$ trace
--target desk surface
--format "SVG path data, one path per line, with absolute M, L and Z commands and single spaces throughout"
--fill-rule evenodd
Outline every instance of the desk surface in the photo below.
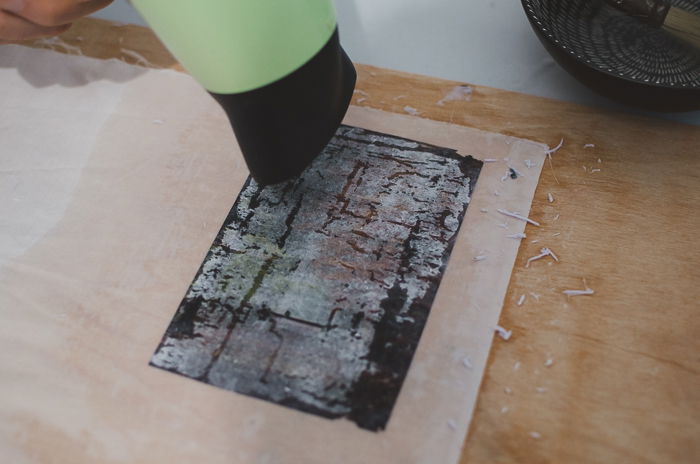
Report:
M 700 200 L 700 128 L 613 112 L 475 85 L 470 99 L 436 104 L 459 83 L 360 65 L 354 104 L 400 113 L 409 104 L 424 117 L 534 140 L 554 146 L 563 138 L 564 144 L 544 169 L 530 214 L 542 227 L 528 226 L 511 281 L 500 324 L 514 332 L 510 341 L 497 340 L 491 353 L 470 432 L 464 444 L 462 462 L 698 462 L 700 454 L 700 364 L 700 250 L 696 236 L 700 226 L 697 204 Z M 89 19 L 77 23 L 63 38 L 68 44 L 80 47 L 85 55 L 101 58 L 119 58 L 138 65 L 136 56 L 123 50 L 138 52 L 155 67 L 180 67 L 148 29 Z M 538 254 L 543 245 L 554 250 L 560 263 L 536 262 L 526 269 L 527 258 Z M 566 297 L 562 290 L 584 288 L 584 279 L 595 295 Z

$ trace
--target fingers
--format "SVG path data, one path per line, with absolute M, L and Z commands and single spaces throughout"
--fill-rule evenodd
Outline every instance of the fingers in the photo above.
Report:
M 40 26 L 53 27 L 70 23 L 80 18 L 88 15 L 109 5 L 113 0 L 0 0 L 0 9 L 10 12 Z
M 10 43 L 19 41 L 52 36 L 60 34 L 70 28 L 70 24 L 66 24 L 58 26 L 44 26 L 33 23 L 25 19 L 5 11 L 0 11 L 0 43 Z

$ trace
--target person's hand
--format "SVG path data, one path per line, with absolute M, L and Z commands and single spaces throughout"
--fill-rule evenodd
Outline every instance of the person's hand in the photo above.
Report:
M 60 34 L 68 29 L 73 21 L 90 14 L 109 5 L 113 0 L 0 0 L 0 43 L 10 43 L 25 40 L 52 36 Z

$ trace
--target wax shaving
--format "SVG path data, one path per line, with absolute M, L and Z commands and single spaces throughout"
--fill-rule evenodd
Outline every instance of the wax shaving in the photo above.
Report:
M 134 51 L 125 49 L 124 48 L 120 48 L 121 53 L 134 59 L 137 65 L 141 65 L 145 67 L 154 67 L 151 62 L 147 60 L 144 56 Z
M 73 54 L 83 56 L 82 51 L 80 47 L 70 45 L 58 37 L 52 37 L 48 38 L 44 38 L 36 40 L 36 44 L 37 43 L 45 46 L 51 50 L 60 52 L 63 51 L 69 54 Z
M 540 226 L 541 225 L 537 222 L 533 220 L 514 212 L 512 212 L 502 209 L 498 209 L 497 211 L 502 214 L 519 220 L 524 221 L 536 226 Z
M 477 262 L 485 260 L 488 257 L 485 255 L 478 255 L 473 258 L 473 261 Z
M 534 244 L 539 243 L 539 239 L 535 239 L 530 242 Z
M 553 219 L 553 222 L 559 220 L 560 216 L 560 215 L 558 212 Z
M 539 386 L 541 387 L 536 387 L 536 391 L 539 393 L 544 393 L 548 390 L 544 387 L 543 387 Z
M 559 232 L 552 234 L 552 237 L 556 237 L 562 234 Z
M 154 124 L 156 124 L 160 125 L 164 124 L 164 121 L 159 119 L 155 119 L 151 122 Z
M 545 154 L 551 158 L 551 155 L 556 152 L 563 146 L 564 140 L 563 138 L 562 138 L 557 146 L 553 148 L 549 149 L 549 148 L 545 150 Z
M 595 169 L 591 169 L 590 172 L 592 173 L 596 172 L 600 172 L 602 170 L 597 168 Z
M 549 248 L 545 247 L 540 249 L 540 254 L 532 257 L 528 259 L 526 264 L 526 268 L 529 267 L 530 263 L 537 260 L 544 258 L 548 256 L 552 257 L 556 262 L 560 262 L 558 258 Z
M 596 161 L 599 163 L 602 163 L 602 160 L 600 158 Z
M 509 410 L 510 409 L 506 406 L 503 406 L 500 411 L 502 415 L 503 414 L 504 414 L 508 412 Z
M 507 223 L 502 223 L 498 224 L 498 227 L 500 227 L 504 229 L 508 229 L 508 227 Z
M 539 439 L 541 438 L 541 434 L 535 431 L 531 431 L 529 434 L 531 438 L 535 439 Z
M 469 357 L 464 357 L 462 360 L 462 362 L 463 366 L 469 369 L 472 369 L 473 367 L 472 363 Z
M 545 150 L 545 153 L 549 162 L 551 171 L 552 171 L 553 176 L 557 184 L 559 184 L 559 182 L 553 167 L 552 159 L 551 155 L 557 151 L 563 146 L 564 140 L 562 137 L 559 144 L 554 148 Z
M 555 201 L 554 196 L 550 193 L 548 193 L 547 196 L 549 203 L 553 203 Z
M 506 386 L 505 388 L 504 386 L 504 392 L 507 394 L 512 394 L 512 390 L 511 388 Z
M 459 100 L 470 101 L 472 96 L 473 90 L 472 86 L 464 85 L 461 85 L 454 87 L 440 100 L 435 104 L 442 106 L 446 102 Z
M 488 163 L 493 163 L 498 161 L 498 159 L 492 158 L 485 158 L 483 161 L 483 162 Z
M 539 300 L 541 296 L 540 294 L 532 292 L 529 292 L 529 293 L 536 301 L 540 301 Z
M 517 239 L 524 239 L 527 237 L 525 233 L 515 233 L 517 234 L 513 234 L 507 235 L 508 238 Z
M 511 174 L 509 168 L 501 178 L 501 182 L 503 182 L 507 180 L 510 176 Z
M 407 113 L 416 116 L 420 114 L 420 111 L 413 107 L 407 105 L 402 109 Z
M 592 295 L 595 293 L 593 289 L 587 288 L 583 290 L 565 290 L 561 293 L 563 293 L 568 296 Z
M 399 95 L 395 97 L 393 97 L 393 100 L 398 100 L 404 98 L 406 98 L 406 95 Z
M 494 330 L 495 330 L 498 335 L 504 340 L 506 341 L 510 339 L 512 335 L 512 331 L 506 329 L 499 325 L 497 325 Z
M 358 89 L 354 89 L 353 93 L 357 93 L 366 96 L 368 96 L 368 93 L 362 90 Z
M 549 358 L 545 361 L 544 366 L 546 367 L 550 367 L 552 366 L 554 362 L 553 359 Z
M 526 295 L 524 294 L 522 295 L 521 295 L 517 303 L 518 306 L 522 306 L 525 301 L 526 297 Z
M 485 213 L 489 212 L 488 211 L 488 209 L 484 208 L 482 208 L 481 207 L 480 212 Z
M 457 426 L 456 422 L 453 420 L 451 419 L 447 421 L 447 423 L 448 427 L 453 430 L 456 430 Z
M 500 196 L 500 192 L 497 190 L 495 190 L 494 193 L 495 196 Z
M 527 168 L 532 168 L 537 166 L 537 164 L 528 159 L 524 160 L 524 163 Z
M 521 362 L 520 361 L 516 361 L 513 366 L 513 370 L 516 371 L 518 371 L 519 370 L 521 366 Z
M 365 101 L 366 99 L 365 97 L 361 97 L 356 100 L 357 103 L 361 103 Z
M 595 148 L 595 144 L 587 143 L 589 144 L 585 144 L 584 147 L 586 149 L 591 148 Z

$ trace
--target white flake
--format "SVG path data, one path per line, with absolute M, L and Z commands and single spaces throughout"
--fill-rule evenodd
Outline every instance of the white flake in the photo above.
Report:
M 585 144 L 584 147 L 586 149 L 591 148 L 595 148 L 595 144 L 589 143 L 587 144 Z
M 439 100 L 436 104 L 443 107 L 445 102 L 460 100 L 470 101 L 472 96 L 473 90 L 472 86 L 464 85 L 454 86 L 441 100 Z
M 469 357 L 465 357 L 462 359 L 462 363 L 464 366 L 465 367 L 469 369 L 472 369 L 473 367 L 472 363 Z
M 548 256 L 551 256 L 557 263 L 559 260 L 555 253 L 550 250 L 549 248 L 545 247 L 540 249 L 540 254 L 532 257 L 527 260 L 526 267 L 529 267 L 530 263 L 536 260 L 538 260 Z
M 530 437 L 534 439 L 539 439 L 541 438 L 541 434 L 535 431 L 531 431 L 529 434 Z
M 548 193 L 547 196 L 549 203 L 553 203 L 555 201 L 554 196 L 550 193 Z
M 416 116 L 420 114 L 420 111 L 413 107 L 407 105 L 402 109 L 407 113 Z
M 507 235 L 508 238 L 517 239 L 524 239 L 527 237 L 525 233 L 515 233 L 517 234 L 513 234 Z
M 541 225 L 537 222 L 533 220 L 514 212 L 512 212 L 502 209 L 498 209 L 497 211 L 502 214 L 510 217 L 524 221 L 536 226 L 540 226 Z
M 554 362 L 553 359 L 549 358 L 545 361 L 544 366 L 546 367 L 550 367 L 552 366 Z
M 512 335 L 512 331 L 506 329 L 499 325 L 497 325 L 494 329 L 501 338 L 506 341 L 510 339 Z
M 591 295 L 595 293 L 593 289 L 587 288 L 583 290 L 565 290 L 561 293 L 563 293 L 568 296 L 576 296 L 587 295 Z
M 545 150 L 545 154 L 551 158 L 551 155 L 557 151 L 563 146 L 564 140 L 563 138 L 562 138 L 557 146 L 553 148 Z
M 135 60 L 136 64 L 146 67 L 154 67 L 153 64 L 142 55 L 132 50 L 128 50 L 123 48 L 120 48 L 121 53 Z
M 525 301 L 526 297 L 526 295 L 524 294 L 522 294 L 519 299 L 517 303 L 518 306 L 522 306 Z

